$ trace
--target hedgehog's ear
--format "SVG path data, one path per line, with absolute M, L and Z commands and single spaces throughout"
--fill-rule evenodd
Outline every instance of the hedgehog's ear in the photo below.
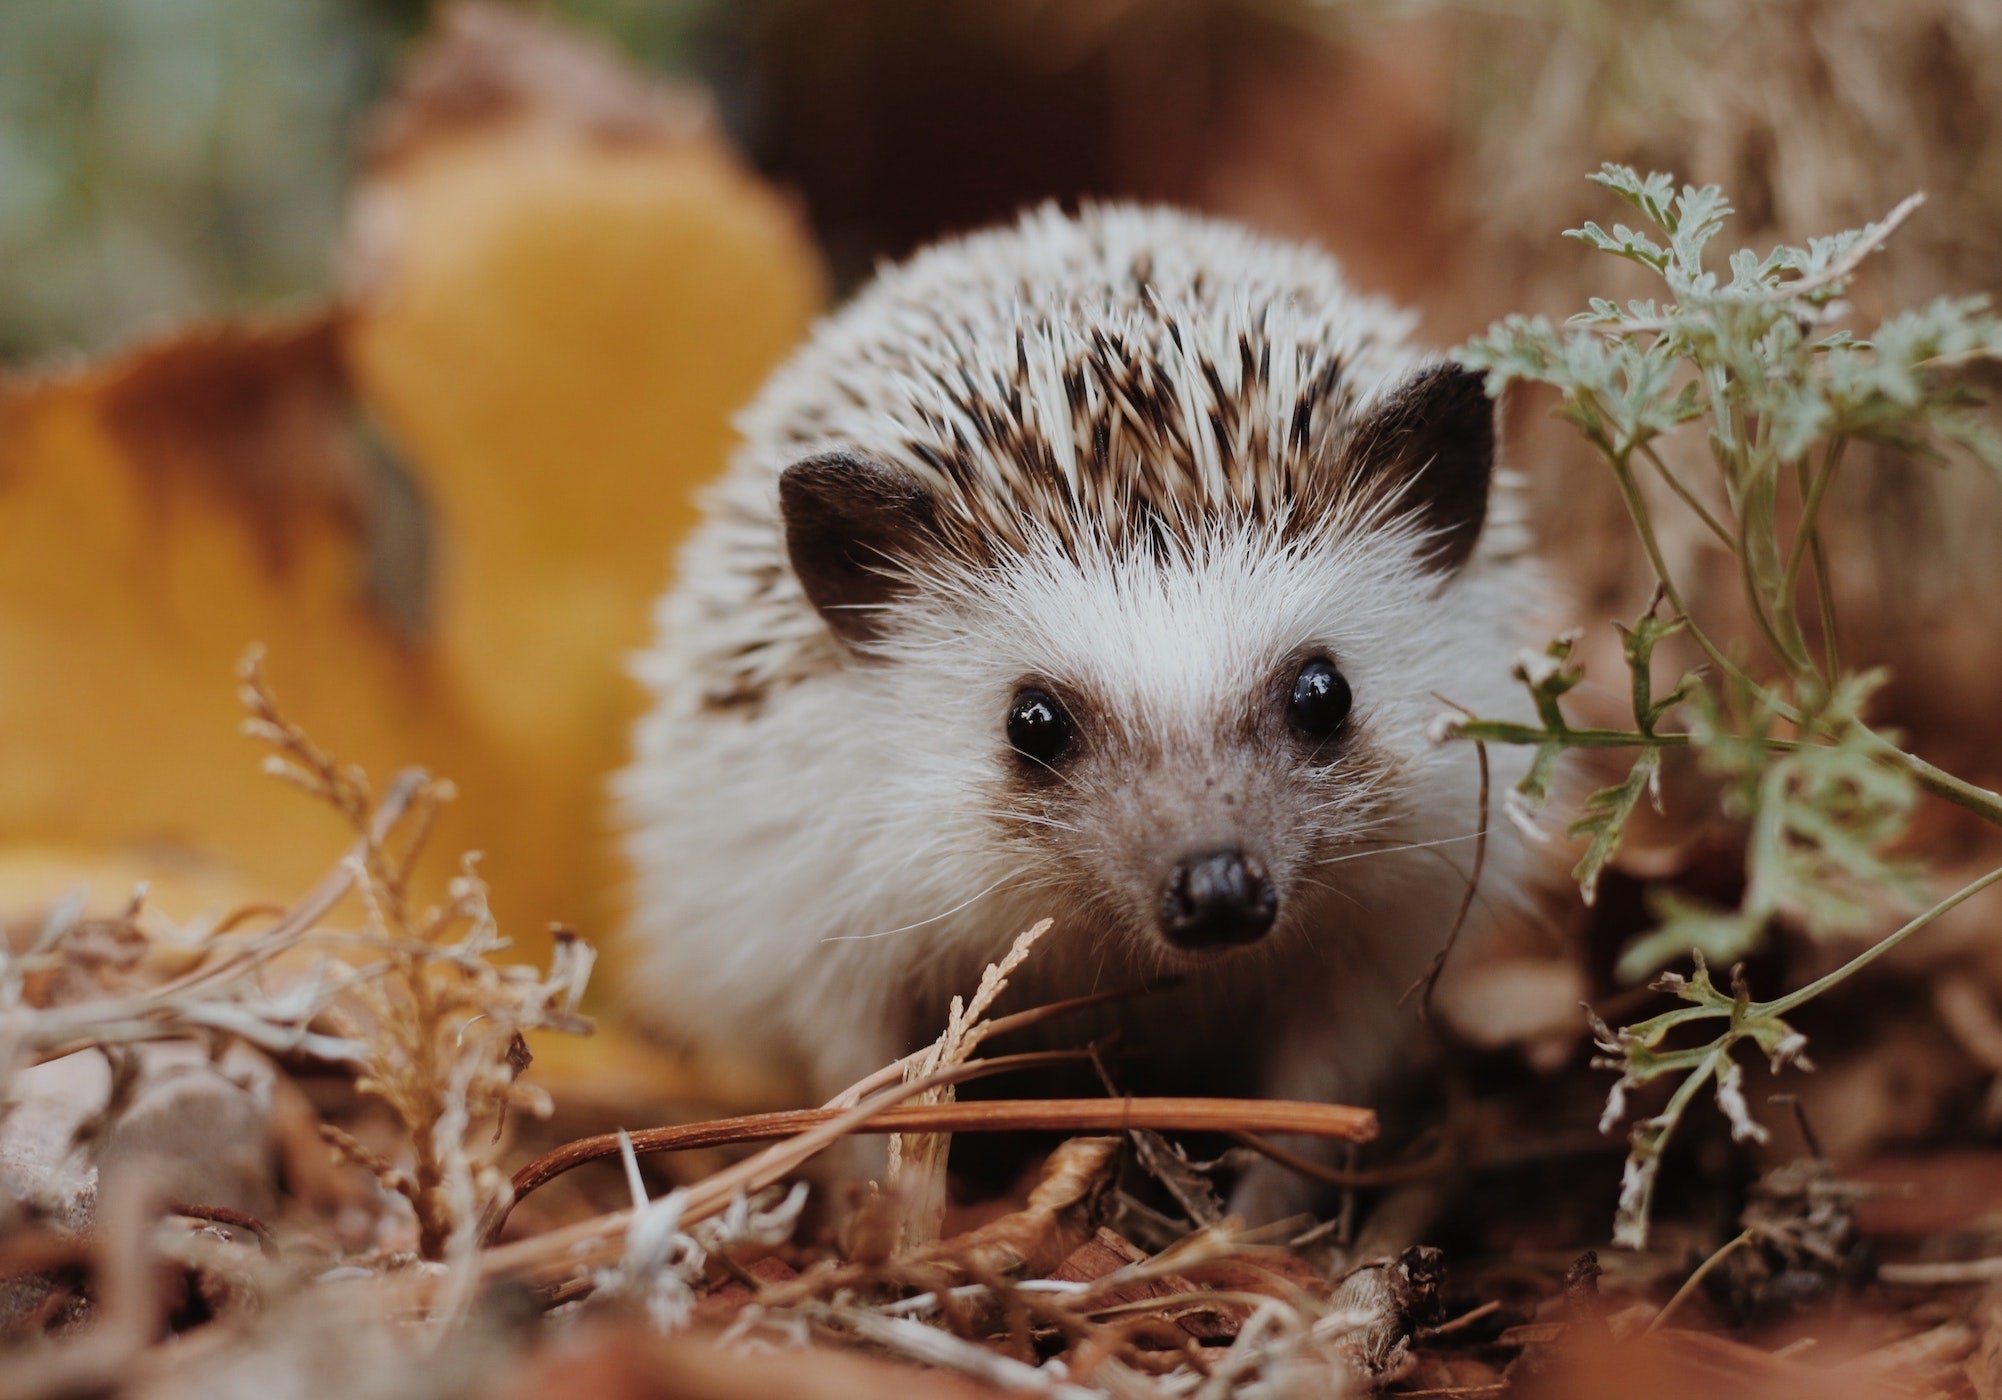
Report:
M 935 506 L 931 494 L 909 473 L 854 454 L 836 452 L 805 459 L 786 468 L 780 476 L 779 493 L 788 557 L 807 597 L 837 637 L 852 645 L 868 642 L 881 632 L 881 608 L 908 587 L 898 563 L 925 551 L 935 532 Z
M 1446 576 L 1457 572 L 1472 555 L 1486 519 L 1496 446 L 1495 415 L 1481 374 L 1448 361 L 1419 370 L 1355 426 L 1344 452 L 1344 479 L 1364 498 L 1383 495 L 1393 514 L 1415 516 L 1431 537 L 1426 566 Z

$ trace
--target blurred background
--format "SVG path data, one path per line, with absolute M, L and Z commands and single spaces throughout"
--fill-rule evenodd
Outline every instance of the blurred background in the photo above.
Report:
M 1621 266 L 1560 237 L 1583 219 L 1617 215 L 1584 177 L 1604 160 L 1721 183 L 1739 207 L 1724 244 L 1765 247 L 1853 227 L 1922 189 L 1930 201 L 1858 288 L 1859 315 L 2002 285 L 2002 8 L 1994 0 L 575 0 L 457 6 L 421 0 L 0 0 L 0 478 L 72 479 L 81 453 L 101 450 L 106 492 L 149 511 L 174 491 L 223 505 L 230 539 L 275 569 L 307 514 L 329 527 L 326 582 L 218 562 L 221 545 L 163 532 L 157 541 L 112 530 L 110 507 L 20 491 L 1 499 L 0 660 L 18 678 L 62 670 L 103 706 L 0 684 L 0 724 L 61 739 L 0 759 L 0 913 L 22 868 L 52 887 L 41 847 L 130 854 L 132 870 L 224 851 L 261 886 L 301 880 L 324 856 L 217 772 L 241 760 L 229 730 L 227 667 L 248 639 L 272 644 L 275 679 L 305 678 L 303 717 L 371 768 L 418 758 L 465 778 L 468 808 L 508 811 L 446 834 L 490 851 L 503 913 L 610 923 L 618 876 L 605 854 L 604 774 L 620 761 L 634 697 L 620 661 L 642 636 L 696 485 L 721 467 L 729 414 L 805 327 L 880 260 L 1026 205 L 1109 195 L 1177 202 L 1321 242 L 1344 259 L 1353 280 L 1417 309 L 1422 335 L 1447 347 L 1511 310 L 1557 315 L 1638 289 Z M 1990 482 L 1879 453 L 1825 524 L 1847 564 L 1840 573 L 1846 651 L 1896 669 L 1887 720 L 1976 781 L 1997 782 L 2001 663 L 1984 599 L 2002 585 L 2002 507 Z M 1588 624 L 1599 675 L 1618 675 L 1609 617 L 1632 616 L 1646 602 L 1621 505 L 1590 460 L 1534 403 L 1509 405 L 1509 456 L 1528 484 L 1564 601 L 1553 620 Z M 1699 609 L 1736 607 L 1731 578 L 1694 527 L 1669 541 Z M 199 725 L 126 728 L 133 695 L 208 706 Z M 25 602 L 59 578 L 81 592 L 61 626 Z M 131 614 L 133 599 L 226 598 L 230 606 Z
M 991 220 L 1038 198 L 1120 193 L 1240 209 L 1273 222 L 1332 230 L 1390 264 L 1380 275 L 1410 285 L 1438 244 L 1444 128 L 1454 103 L 1439 24 L 1401 20 L 1385 7 L 1165 0 L 561 0 L 533 8 L 606 37 L 650 70 L 708 87 L 738 145 L 804 199 L 840 281 L 939 232 Z M 200 314 L 284 304 L 332 290 L 332 250 L 374 109 L 433 7 L 418 0 L 12 0 L 0 10 L 0 250 L 10 274 L 0 295 L 0 353 L 17 363 L 65 350 L 98 348 Z
M 708 88 L 736 144 L 803 201 L 840 286 L 880 258 L 1044 198 L 1123 194 L 1203 206 L 1336 245 L 1362 280 L 1422 303 L 1442 339 L 1545 293 L 1535 274 L 1568 260 L 1550 236 L 1595 203 L 1579 177 L 1603 159 L 1635 160 L 1726 185 L 1740 200 L 1742 237 L 1819 233 L 1880 212 L 1915 187 L 1934 198 L 1893 273 L 1904 284 L 1993 284 L 2002 229 L 2002 146 L 1995 129 L 2002 12 L 1985 0 L 1468 0 L 551 0 L 523 5 L 612 42 L 647 70 Z M 329 291 L 345 200 L 398 61 L 440 8 L 424 0 L 5 0 L 0 12 L 0 354 L 13 363 L 105 345 L 199 314 L 281 305 Z

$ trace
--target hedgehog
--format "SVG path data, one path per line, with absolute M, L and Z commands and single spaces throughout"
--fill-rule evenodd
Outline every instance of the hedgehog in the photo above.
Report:
M 1477 374 L 1412 347 L 1412 316 L 1350 289 L 1328 253 L 1166 208 L 1035 209 L 1009 225 L 941 242 L 884 271 L 818 327 L 739 417 L 740 445 L 684 547 L 637 671 L 652 697 L 618 787 L 634 881 L 630 1002 L 645 1021 L 685 1040 L 778 1057 L 830 1095 L 936 1036 L 948 1003 L 1033 922 L 1056 921 L 1017 978 L 1024 1003 L 1131 985 L 1160 988 L 1106 1012 L 1121 1063 L 1149 1087 L 1323 1101 L 1367 1101 L 1407 1059 L 1417 1018 L 1406 996 L 1455 932 L 1477 841 L 1485 848 L 1476 927 L 1520 906 L 1532 863 L 1512 826 L 1481 811 L 1517 774 L 1503 751 L 1483 784 L 1472 745 L 1439 743 L 1434 722 L 1450 704 L 1504 713 L 1540 578 L 1508 474 L 1495 471 L 1495 411 Z M 1306 1205 L 1304 1180 L 1264 1161 L 1240 1178 L 1231 1204 L 1254 1222 Z

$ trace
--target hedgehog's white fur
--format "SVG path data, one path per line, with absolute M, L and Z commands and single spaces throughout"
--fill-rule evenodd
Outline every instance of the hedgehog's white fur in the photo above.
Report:
M 1424 971 L 1453 923 L 1477 823 L 1475 752 L 1427 738 L 1444 699 L 1487 713 L 1517 708 L 1508 672 L 1538 586 L 1508 489 L 1497 489 L 1483 541 L 1465 568 L 1444 581 L 1421 562 L 1425 538 L 1384 505 L 1313 493 L 1353 422 L 1424 363 L 1401 312 L 1350 292 L 1325 254 L 1171 211 L 1099 206 L 1074 217 L 1046 208 L 1005 229 L 942 244 L 887 272 L 818 329 L 741 418 L 744 442 L 686 550 L 640 673 L 658 696 L 621 785 L 636 879 L 633 1005 L 668 1032 L 736 1048 L 763 1038 L 833 1092 L 934 1033 L 937 1009 L 1038 917 L 1058 922 L 1032 960 L 1035 995 L 1063 995 L 1184 968 L 1145 917 L 1154 861 L 1221 840 L 1270 842 L 1287 874 L 1291 915 L 1260 944 L 1202 966 L 1185 991 L 1119 1013 L 1128 1041 L 1171 1040 L 1183 1056 L 1255 1067 L 1258 1090 L 1280 1097 L 1365 1096 L 1384 1075 L 1414 1015 L 1398 998 Z M 787 465 L 838 448 L 909 471 L 943 501 L 957 544 L 910 566 L 915 582 L 866 656 L 847 651 L 806 599 L 787 562 L 777 483 Z M 1356 754 L 1310 769 L 1218 735 L 1279 660 L 1318 650 L 1335 655 L 1355 694 Z M 1117 760 L 1041 797 L 1012 789 L 1002 716 L 1023 676 L 1055 677 L 1093 698 Z M 1510 823 L 1494 819 L 1477 923 L 1519 891 L 1526 859 Z M 1282 1177 L 1254 1175 L 1238 1203 L 1260 1215 L 1292 1203 Z M 1513 753 L 1494 751 L 1493 809 L 1517 774 Z

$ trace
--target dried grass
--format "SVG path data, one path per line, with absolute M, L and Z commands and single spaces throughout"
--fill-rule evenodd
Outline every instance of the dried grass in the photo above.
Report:
M 906 1250 L 937 1240 L 946 1210 L 946 1161 L 951 1139 L 945 1134 L 912 1135 L 899 1131 L 889 1138 L 888 1187 L 899 1206 L 899 1246 Z M 951 1002 L 946 1028 L 934 1044 L 904 1066 L 905 1083 L 926 1079 L 964 1064 L 985 1037 L 983 1022 L 994 1003 L 1008 985 L 1010 975 L 1026 960 L 1038 940 L 1050 930 L 1053 921 L 1046 918 L 1019 935 L 1000 961 L 987 967 L 969 1003 L 956 995 Z M 955 1092 L 950 1084 L 940 1084 L 921 1093 L 911 1107 L 951 1102 Z
M 356 1371 L 352 1389 L 368 1394 L 396 1367 L 422 1369 L 418 1392 L 484 1372 L 470 1348 L 531 1353 L 558 1332 L 494 1333 L 496 1286 L 523 1287 L 551 1317 L 637 1313 L 656 1332 L 724 1318 L 736 1347 L 779 1340 L 854 1346 L 991 1385 L 1069 1395 L 1250 1395 L 1295 1375 L 1346 1375 L 1356 1362 L 1325 1286 L 1224 1222 L 1184 1230 L 1164 1254 L 1147 1254 L 1105 1228 L 1124 1202 L 1125 1136 L 1075 1136 L 1058 1148 L 1017 1210 L 943 1239 L 947 1133 L 1031 1127 L 1077 1132 L 1188 1129 L 1372 1136 L 1373 1115 L 1339 1106 L 1189 1099 L 953 1101 L 956 1083 L 1049 1060 L 1050 1054 L 978 1057 L 991 1036 L 1104 999 L 1099 995 L 990 1020 L 989 1011 L 1048 924 L 1029 930 L 953 1012 L 938 1043 L 858 1084 L 827 1107 L 576 1141 L 531 1163 L 511 1182 L 500 1168 L 513 1123 L 548 1112 L 550 1098 L 528 1078 L 527 1032 L 589 1030 L 577 1007 L 592 967 L 589 946 L 565 933 L 546 972 L 497 960 L 507 949 L 470 856 L 439 906 L 418 907 L 412 880 L 450 785 L 414 770 L 380 791 L 285 717 L 252 655 L 240 676 L 249 733 L 268 747 L 267 771 L 340 815 L 354 842 L 323 881 L 288 909 L 246 908 L 209 931 L 174 928 L 135 900 L 117 919 L 87 920 L 66 903 L 25 948 L 0 962 L 0 1082 L 78 1049 L 116 1055 L 152 1039 L 248 1045 L 272 1057 L 280 1077 L 332 1075 L 350 1109 L 338 1124 L 305 1107 L 305 1124 L 347 1168 L 365 1173 L 373 1224 L 344 1246 L 297 1201 L 271 1222 L 201 1201 L 169 1207 L 137 1172 L 103 1195 L 85 1236 L 0 1218 L 0 1289 L 82 1273 L 0 1334 L 0 1394 L 40 1400 L 145 1374 L 144 1388 L 174 1394 L 204 1374 L 278 1394 L 320 1392 L 310 1377 L 342 1336 L 369 1339 L 378 1359 Z M 845 1258 L 791 1244 L 806 1188 L 786 1183 L 808 1159 L 855 1131 L 894 1132 L 893 1220 L 860 1220 Z M 625 1158 L 630 1205 L 516 1239 L 498 1240 L 513 1199 L 594 1155 Z M 640 1151 L 766 1139 L 762 1151 L 655 1199 L 639 1174 Z M 129 1059 L 100 1117 L 122 1113 L 141 1070 Z M 161 1333 L 188 1329 L 203 1343 L 155 1354 Z M 83 1319 L 66 1341 L 44 1336 L 61 1314 Z
M 285 719 L 251 660 L 243 696 L 274 773 L 341 815 L 354 842 L 322 881 L 288 909 L 246 909 L 208 932 L 172 927 L 137 900 L 114 918 L 89 920 L 70 902 L 0 966 L 0 1036 L 10 1077 L 82 1048 L 123 1058 L 93 1134 L 125 1112 L 144 1076 L 137 1050 L 155 1039 L 253 1047 L 272 1059 L 298 1136 L 333 1144 L 341 1189 L 296 1172 L 279 1214 L 265 1221 L 201 1200 L 168 1204 L 141 1174 L 106 1180 L 91 1228 L 80 1234 L 16 1213 L 0 1217 L 0 1300 L 35 1284 L 33 1306 L 0 1310 L 0 1400 L 46 1400 L 81 1392 L 542 1396 L 571 1381 L 565 1348 L 585 1347 L 583 1366 L 654 1353 L 723 1400 L 787 1390 L 806 1400 L 876 1390 L 1140 1397 L 1320 1395 L 1398 1382 L 1425 1394 L 1497 1393 L 1503 1378 L 1562 1367 L 1579 1346 L 1645 1344 L 1649 1365 L 1726 1367 L 1799 1385 L 1949 1372 L 1982 1343 L 1971 1321 L 1881 1338 L 1842 1371 L 1683 1329 L 1718 1288 L 1756 1308 L 1811 1277 L 1832 1288 L 1858 1287 L 1856 1192 L 1824 1167 L 1808 1182 L 1774 1174 L 1738 1237 L 1696 1279 L 1672 1248 L 1625 1263 L 1617 1311 L 1589 1272 L 1560 1283 L 1558 1262 L 1472 1276 L 1450 1321 L 1438 1252 L 1372 1246 L 1424 1228 L 1458 1186 L 1579 1150 L 1569 1139 L 1533 1132 L 1542 1087 L 1452 1111 L 1444 1134 L 1399 1161 L 1320 1175 L 1345 1193 L 1384 1190 L 1360 1243 L 1343 1249 L 1350 1213 L 1300 1234 L 1247 1234 L 1218 1209 L 1209 1173 L 1156 1131 L 1212 1130 L 1288 1162 L 1261 1134 L 1304 1132 L 1366 1140 L 1373 1117 L 1341 1106 L 1191 1099 L 953 1100 L 954 1085 L 1076 1052 L 981 1056 L 992 1037 L 1125 993 L 1105 993 L 995 1018 L 988 1013 L 1041 930 L 1031 929 L 954 1010 L 938 1042 L 858 1083 L 827 1106 L 587 1137 L 556 1145 L 505 1178 L 501 1163 L 549 1098 L 526 1077 L 525 1032 L 578 1030 L 590 950 L 564 937 L 547 972 L 509 964 L 471 861 L 438 907 L 417 908 L 410 879 L 447 786 L 413 771 L 377 791 Z M 1024 1127 L 1069 1133 L 1007 1212 L 956 1231 L 944 1203 L 944 1135 Z M 840 1248 L 796 1237 L 805 1191 L 793 1178 L 812 1157 L 856 1132 L 898 1132 L 903 1187 L 861 1207 Z M 510 1226 L 508 1206 L 583 1162 L 615 1154 L 626 1161 L 626 1202 L 559 1223 L 541 1204 Z M 760 1142 L 755 1154 L 656 1196 L 639 1170 L 642 1154 Z M 1989 1279 L 1993 1263 L 1887 1269 L 1906 1291 Z M 1495 1206 L 1493 1218 L 1533 1232 L 1542 1215 Z M 1541 1311 L 1522 1303 L 1524 1270 L 1540 1277 Z M 345 1199 L 332 1218 L 309 1194 Z

